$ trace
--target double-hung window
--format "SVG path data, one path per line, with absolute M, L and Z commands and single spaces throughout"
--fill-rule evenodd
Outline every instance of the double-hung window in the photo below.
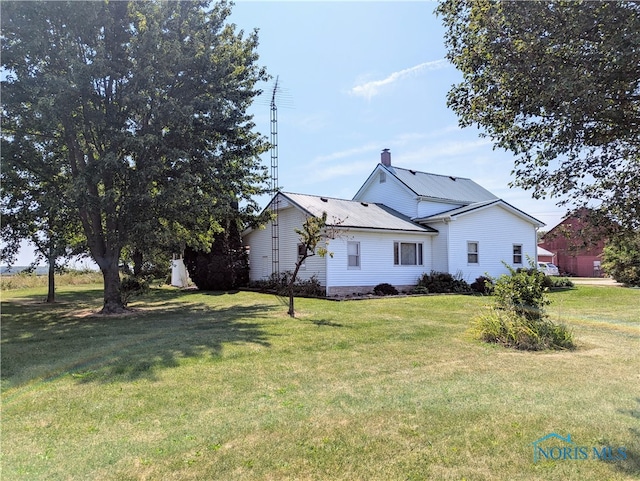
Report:
M 347 246 L 348 268 L 353 269 L 360 268 L 360 243 L 356 242 L 348 241 Z
M 523 257 L 522 254 L 522 245 L 518 244 L 514 244 L 513 247 L 513 264 L 522 264 Z
M 475 241 L 467 241 L 467 264 L 479 264 L 479 243 Z
M 423 265 L 423 243 L 401 242 L 394 242 L 394 265 Z

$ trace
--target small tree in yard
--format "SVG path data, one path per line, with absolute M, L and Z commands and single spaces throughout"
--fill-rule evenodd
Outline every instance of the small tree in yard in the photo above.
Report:
M 546 295 L 545 275 L 535 268 L 515 270 L 508 266 L 510 274 L 502 276 L 496 280 L 494 289 L 495 299 L 495 304 L 488 312 L 473 319 L 472 330 L 477 337 L 486 342 L 495 343 L 523 350 L 563 349 L 571 349 L 575 347 L 572 334 L 565 326 L 556 324 L 549 320 L 544 309 L 550 302 Z
M 334 254 L 327 250 L 328 242 L 324 233 L 326 227 L 327 213 L 324 211 L 320 217 L 308 217 L 304 223 L 301 229 L 295 229 L 296 234 L 298 234 L 301 246 L 299 255 L 293 273 L 290 278 L 288 284 L 287 289 L 289 297 L 289 306 L 288 313 L 291 317 L 295 317 L 294 304 L 294 288 L 298 273 L 307 258 L 314 255 L 318 255 L 322 257 L 328 255 L 332 257 Z M 318 246 L 323 239 L 325 239 L 324 246 L 320 247 Z
M 515 270 L 509 266 L 510 274 L 501 276 L 496 283 L 494 289 L 494 293 L 497 305 L 500 309 L 512 311 L 519 316 L 532 320 L 538 320 L 544 317 L 544 308 L 551 303 L 546 295 L 547 289 L 545 286 L 545 274 L 535 268 Z

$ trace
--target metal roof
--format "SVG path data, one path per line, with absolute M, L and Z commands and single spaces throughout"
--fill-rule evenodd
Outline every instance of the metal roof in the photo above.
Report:
M 393 175 L 410 189 L 418 196 L 436 199 L 443 201 L 464 204 L 468 204 L 499 199 L 495 195 L 470 179 L 466 178 L 427 173 L 392 166 L 390 167 L 385 167 L 379 164 Z
M 473 203 L 446 211 L 430 216 L 417 219 L 414 219 L 415 222 L 431 222 L 446 218 L 451 218 L 471 212 L 480 209 L 494 205 L 499 205 L 509 210 L 515 214 L 540 227 L 544 226 L 545 224 L 534 217 L 515 207 L 501 199 L 495 198 L 496 199 Z
M 323 212 L 327 212 L 327 225 L 338 225 L 344 228 L 355 228 L 430 233 L 437 233 L 435 229 L 415 223 L 408 217 L 386 206 L 380 204 L 293 193 L 279 193 L 284 197 L 309 214 L 316 217 L 321 216 Z

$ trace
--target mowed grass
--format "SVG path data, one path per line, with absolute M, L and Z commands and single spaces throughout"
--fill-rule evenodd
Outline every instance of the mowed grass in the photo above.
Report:
M 296 299 L 297 319 L 287 317 L 285 301 L 270 295 L 242 292 L 232 294 L 154 289 L 147 297 L 131 305 L 139 311 L 129 316 L 109 318 L 87 315 L 101 306 L 101 290 L 95 286 L 60 287 L 55 306 L 42 305 L 44 289 L 3 292 L 2 314 L 2 479 L 15 480 L 477 480 L 611 480 L 640 478 L 640 290 L 585 286 L 551 294 L 550 314 L 572 328 L 579 346 L 576 351 L 516 352 L 472 340 L 467 332 L 470 319 L 488 304 L 489 298 L 466 296 L 430 296 L 343 302 Z M 570 436 L 577 446 L 626 448 L 627 459 L 607 462 L 592 459 L 533 462 L 533 442 L 551 432 Z

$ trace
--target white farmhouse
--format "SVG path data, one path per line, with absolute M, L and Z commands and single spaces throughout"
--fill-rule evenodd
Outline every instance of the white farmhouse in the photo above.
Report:
M 400 290 L 409 290 L 423 273 L 437 271 L 460 275 L 469 282 L 484 274 L 495 276 L 508 272 L 503 262 L 516 267 L 528 267 L 528 258 L 536 260 L 536 231 L 543 223 L 497 197 L 470 179 L 419 172 L 392 166 L 389 151 L 384 149 L 379 163 L 352 200 L 348 200 L 289 193 L 278 193 L 266 208 L 273 211 L 277 202 L 278 219 L 275 228 L 270 222 L 265 229 L 247 230 L 244 234 L 244 242 L 250 249 L 250 279 L 257 280 L 269 278 L 275 266 L 281 271 L 293 270 L 299 254 L 300 242 L 294 229 L 301 227 L 307 217 L 327 214 L 327 234 L 328 250 L 334 255 L 325 257 L 313 256 L 307 258 L 298 276 L 304 280 L 316 275 L 329 297 L 371 292 L 378 283 L 390 283 Z

